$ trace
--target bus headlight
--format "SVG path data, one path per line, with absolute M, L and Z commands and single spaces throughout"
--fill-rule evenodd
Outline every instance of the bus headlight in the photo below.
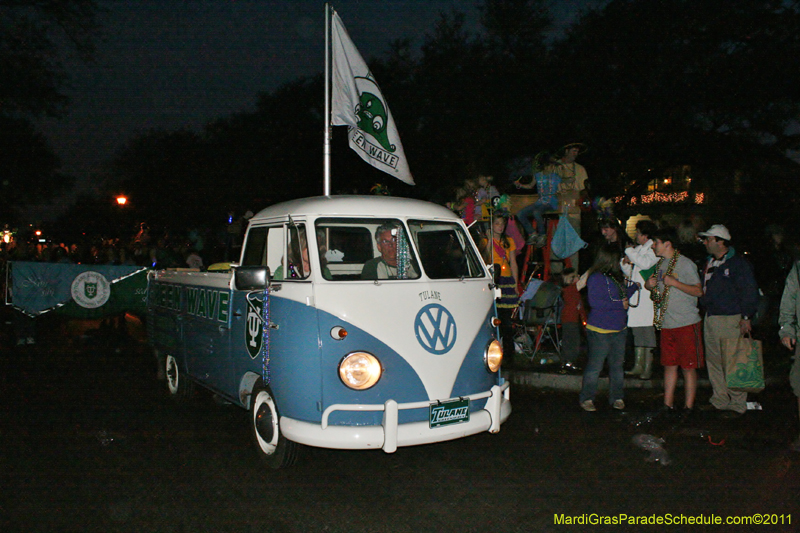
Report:
M 503 352 L 501 344 L 498 340 L 492 340 L 487 347 L 484 354 L 484 361 L 488 370 L 494 373 L 498 371 L 501 365 L 503 358 Z
M 354 352 L 343 358 L 339 365 L 339 376 L 342 382 L 348 387 L 355 390 L 365 390 L 375 385 L 380 379 L 382 372 L 381 365 L 376 357 L 366 352 Z

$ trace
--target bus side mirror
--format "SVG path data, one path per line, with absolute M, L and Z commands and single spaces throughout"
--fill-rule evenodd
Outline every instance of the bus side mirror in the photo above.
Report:
M 234 280 L 236 289 L 245 291 L 258 290 L 263 290 L 268 286 L 270 279 L 270 272 L 268 266 L 239 266 L 235 268 Z

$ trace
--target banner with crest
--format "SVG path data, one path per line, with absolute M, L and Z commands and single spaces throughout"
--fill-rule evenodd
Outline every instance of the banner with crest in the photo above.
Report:
M 6 302 L 28 315 L 34 317 L 53 310 L 70 317 L 91 319 L 117 315 L 128 311 L 139 314 L 146 313 L 147 277 L 148 268 L 135 266 L 93 265 L 58 263 L 21 262 L 9 262 L 9 286 Z

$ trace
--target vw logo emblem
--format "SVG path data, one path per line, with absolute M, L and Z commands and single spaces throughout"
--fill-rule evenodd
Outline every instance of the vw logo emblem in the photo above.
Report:
M 440 304 L 430 304 L 420 310 L 415 319 L 414 327 L 417 339 L 421 346 L 430 353 L 438 355 L 446 353 L 452 349 L 457 339 L 457 329 L 455 320 L 449 311 Z

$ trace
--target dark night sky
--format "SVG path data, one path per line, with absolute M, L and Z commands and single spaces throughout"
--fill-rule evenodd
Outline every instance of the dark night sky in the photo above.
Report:
M 317 0 L 97 0 L 104 12 L 99 20 L 103 28 L 103 39 L 99 44 L 94 64 L 69 63 L 71 108 L 64 118 L 39 122 L 63 162 L 63 171 L 78 176 L 82 190 L 91 189 L 92 176 L 133 134 L 153 128 L 198 128 L 212 119 L 251 109 L 259 92 L 271 91 L 281 84 L 304 75 L 320 74 L 324 66 L 324 2 Z M 467 0 L 339 0 L 333 4 L 364 58 L 385 54 L 390 42 L 401 37 L 413 37 L 415 46 L 421 45 L 423 34 L 431 32 L 440 12 L 455 8 L 466 13 L 470 30 L 478 29 L 477 1 Z M 555 14 L 562 25 L 572 19 L 589 0 L 557 0 Z

